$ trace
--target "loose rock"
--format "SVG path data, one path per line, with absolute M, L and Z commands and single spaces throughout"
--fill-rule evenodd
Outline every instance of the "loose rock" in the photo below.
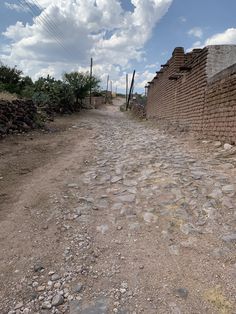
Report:
M 63 304 L 64 302 L 64 298 L 61 294 L 57 294 L 57 295 L 53 297 L 52 302 L 52 306 L 59 306 Z
M 60 279 L 61 277 L 61 276 L 57 274 L 53 274 L 51 277 L 51 281 L 56 281 Z
M 79 284 L 76 285 L 74 289 L 74 292 L 79 293 L 82 291 L 83 287 L 83 285 L 79 283 Z
M 187 289 L 185 288 L 180 288 L 176 289 L 176 294 L 179 298 L 180 297 L 184 299 L 187 299 L 189 293 Z
M 236 242 L 236 233 L 231 233 L 233 234 L 227 234 L 229 235 L 222 236 L 222 240 L 226 242 Z
M 46 301 L 42 303 L 42 309 L 51 309 L 52 307 L 51 303 L 48 301 Z

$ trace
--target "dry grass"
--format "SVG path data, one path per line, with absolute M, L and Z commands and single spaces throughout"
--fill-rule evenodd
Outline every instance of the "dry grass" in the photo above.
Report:
M 0 100 L 4 100 L 11 101 L 17 99 L 17 96 L 15 94 L 11 94 L 7 92 L 0 92 Z
M 220 287 L 216 287 L 216 288 L 209 289 L 205 294 L 205 298 L 215 306 L 218 310 L 220 314 L 229 314 L 233 313 L 232 310 L 232 305 L 221 292 L 220 289 Z

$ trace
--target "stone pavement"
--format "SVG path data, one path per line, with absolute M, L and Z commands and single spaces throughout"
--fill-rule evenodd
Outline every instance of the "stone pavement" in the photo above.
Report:
M 188 144 L 184 139 L 164 133 L 146 122 L 139 122 L 118 111 L 108 109 L 99 111 L 92 111 L 74 126 L 79 132 L 80 128 L 87 127 L 96 131 L 93 136 L 94 146 L 84 165 L 82 173 L 75 172 L 65 189 L 63 196 L 63 205 L 56 218 L 65 242 L 64 263 L 59 271 L 61 275 L 56 279 L 57 285 L 50 280 L 48 292 L 42 292 L 42 297 L 28 303 L 29 312 L 20 311 L 11 313 L 30 313 L 34 305 L 35 313 L 103 314 L 108 313 L 187 313 L 236 313 L 235 301 L 236 289 L 236 257 L 235 253 L 236 233 L 236 206 L 235 155 L 225 158 L 219 157 L 225 152 L 222 147 L 214 147 L 214 143 L 207 142 L 198 146 L 193 142 Z M 58 294 L 63 295 L 62 304 L 52 304 L 52 297 Z M 206 152 L 201 148 L 205 145 L 212 146 L 210 152 Z M 79 290 L 74 288 L 75 283 L 79 284 Z

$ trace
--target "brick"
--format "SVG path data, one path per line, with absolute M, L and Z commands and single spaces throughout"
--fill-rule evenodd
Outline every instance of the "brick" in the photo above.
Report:
M 201 132 L 206 136 L 213 139 L 229 140 L 233 142 L 232 138 L 235 138 L 236 131 L 232 131 L 236 126 L 236 64 L 217 74 L 208 81 L 206 66 L 208 66 L 208 71 L 215 71 L 213 62 L 210 66 L 211 70 L 207 64 L 210 55 L 207 47 L 196 52 L 184 54 L 183 49 L 179 48 L 174 50 L 172 57 L 168 62 L 169 68 L 162 68 L 162 73 L 157 74 L 158 80 L 149 88 L 147 105 L 146 109 L 147 117 L 155 117 L 172 124 L 176 124 L 186 126 L 192 131 Z M 174 73 L 178 72 L 179 67 L 184 65 L 193 67 L 190 72 L 186 72 L 176 81 L 169 80 L 169 76 Z

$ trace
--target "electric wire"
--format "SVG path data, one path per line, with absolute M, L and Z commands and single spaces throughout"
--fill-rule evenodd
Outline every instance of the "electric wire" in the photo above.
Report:
M 63 39 L 63 38 L 58 32 L 56 28 L 56 24 L 50 24 L 51 21 L 46 18 L 42 16 L 40 16 L 41 12 L 41 11 L 36 3 L 34 3 L 35 7 L 37 7 L 38 11 L 28 2 L 25 0 L 18 0 L 19 4 L 24 8 L 25 4 L 29 10 L 29 12 L 32 16 L 33 18 L 37 18 L 38 22 L 43 26 L 46 31 L 66 53 L 72 58 L 74 58 L 70 51 L 62 44 L 61 39 Z M 35 1 L 30 1 L 33 2 Z
M 50 26 L 50 29 L 56 33 L 57 37 L 63 40 L 63 36 L 62 35 L 58 30 L 58 26 L 52 21 L 48 17 L 42 6 L 35 0 L 31 0 L 31 4 L 32 3 L 35 5 L 30 7 L 32 7 L 33 10 L 34 8 L 34 6 L 38 9 L 38 13 L 37 11 L 36 15 L 40 15 L 41 18 L 45 21 L 48 26 Z M 22 0 L 25 1 L 26 3 L 26 0 Z M 28 4 L 30 5 L 29 2 Z
M 56 41 L 58 45 L 68 53 L 69 53 L 60 40 L 61 40 L 55 32 L 55 31 L 41 15 L 40 17 L 41 12 L 36 12 L 34 7 L 28 2 L 24 0 L 19 0 L 23 6 L 25 4 L 28 8 L 30 11 L 30 15 L 31 13 L 32 17 L 37 18 L 37 21 L 43 26 L 46 31 L 50 36 L 51 37 Z

